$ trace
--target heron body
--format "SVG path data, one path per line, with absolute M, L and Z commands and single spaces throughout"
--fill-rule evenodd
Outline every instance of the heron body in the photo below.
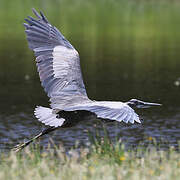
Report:
M 34 8 L 33 11 L 37 18 L 35 19 L 29 16 L 24 20 L 28 23 L 24 23 L 26 33 L 28 42 L 29 48 L 33 50 L 35 54 L 36 58 L 36 63 L 41 83 L 45 91 L 50 99 L 50 108 L 40 106 L 36 107 L 34 113 L 37 119 L 41 122 L 51 127 L 50 130 L 51 131 L 55 128 L 59 127 L 63 127 L 67 120 L 67 113 L 71 114 L 75 111 L 79 111 L 90 112 L 94 114 L 99 118 L 107 119 L 111 120 L 115 120 L 119 122 L 132 123 L 136 122 L 140 123 L 139 115 L 137 115 L 132 107 L 149 106 L 156 106 L 161 105 L 156 103 L 147 103 L 139 100 L 133 99 L 125 103 L 121 102 L 103 101 L 95 101 L 88 98 L 82 76 L 80 65 L 80 60 L 78 52 L 75 49 L 65 38 L 56 27 L 52 26 L 41 11 L 39 15 Z M 66 116 L 63 116 L 62 112 L 66 112 Z M 39 138 L 43 133 L 40 133 Z M 44 133 L 47 133 L 46 129 Z

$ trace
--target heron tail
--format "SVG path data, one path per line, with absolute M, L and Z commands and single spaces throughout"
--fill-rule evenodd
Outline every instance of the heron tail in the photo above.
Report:
M 40 106 L 39 106 L 35 108 L 34 114 L 38 120 L 46 125 L 48 125 L 52 127 L 56 127 L 60 126 L 64 123 L 65 119 L 61 118 L 58 118 L 58 114 L 54 113 L 56 112 L 52 110 L 54 109 L 52 109 Z

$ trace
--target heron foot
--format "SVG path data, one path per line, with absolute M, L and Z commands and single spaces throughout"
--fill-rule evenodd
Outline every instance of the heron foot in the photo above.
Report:
M 25 143 L 21 143 L 15 146 L 12 150 L 16 152 L 18 152 L 28 145 L 26 142 Z

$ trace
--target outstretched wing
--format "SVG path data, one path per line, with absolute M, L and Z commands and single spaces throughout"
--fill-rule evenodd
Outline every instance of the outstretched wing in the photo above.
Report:
M 131 107 L 124 103 L 118 102 L 111 102 L 105 101 L 103 102 L 92 102 L 76 106 L 77 107 L 68 107 L 63 110 L 67 111 L 84 110 L 92 112 L 96 114 L 98 118 L 108 119 L 111 120 L 115 120 L 119 122 L 124 121 L 122 122 L 128 123 L 128 122 L 132 123 L 136 122 L 141 123 L 139 117 Z
M 40 15 L 33 9 L 34 14 L 36 15 L 37 19 L 35 19 L 29 16 L 25 20 L 28 24 L 24 23 L 26 30 L 25 30 L 27 37 L 29 48 L 35 52 L 37 66 L 42 86 L 43 86 L 45 91 L 48 95 L 52 103 L 55 97 L 63 97 L 68 96 L 66 97 L 75 96 L 87 96 L 81 73 L 80 64 L 79 54 L 73 47 L 56 28 L 50 24 L 45 16 L 40 11 Z

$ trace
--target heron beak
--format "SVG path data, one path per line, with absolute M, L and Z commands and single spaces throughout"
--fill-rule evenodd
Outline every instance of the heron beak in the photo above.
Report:
M 162 104 L 155 103 L 143 102 L 143 101 L 138 105 L 136 106 L 139 108 L 148 108 L 156 106 L 162 106 Z

